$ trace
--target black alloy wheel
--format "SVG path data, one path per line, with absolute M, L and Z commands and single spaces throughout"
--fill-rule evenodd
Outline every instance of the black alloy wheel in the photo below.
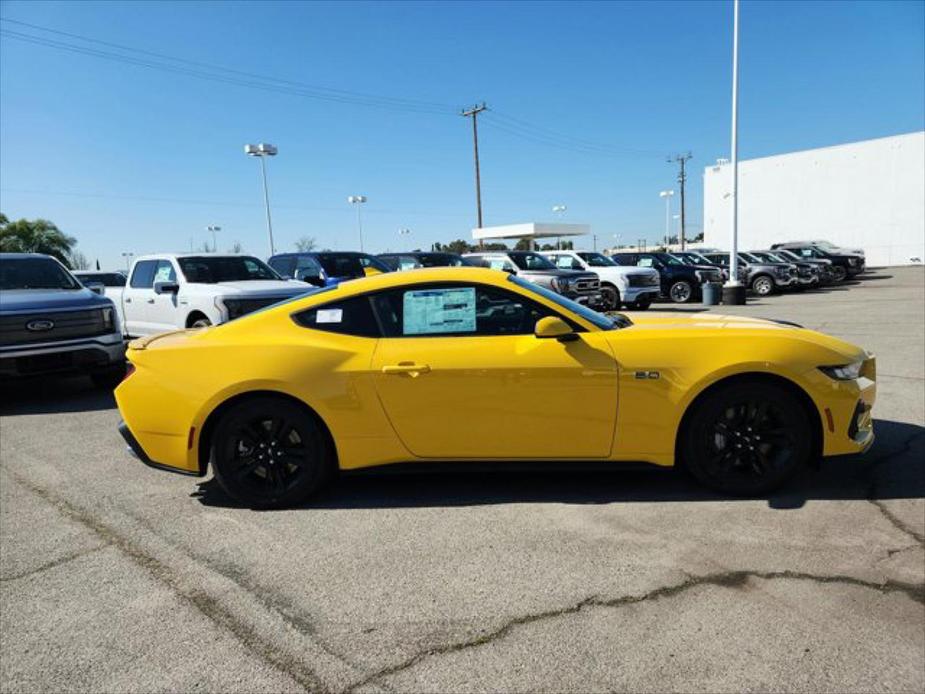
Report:
M 683 463 L 697 479 L 707 486 L 729 494 L 746 496 L 765 493 L 778 487 L 809 461 L 812 451 L 812 432 L 809 418 L 802 405 L 788 390 L 775 384 L 756 382 L 739 382 L 712 392 L 704 400 L 696 404 L 697 408 L 682 436 L 680 453 Z
M 679 280 L 671 285 L 669 292 L 669 296 L 672 301 L 676 303 L 686 303 L 692 300 L 693 294 L 693 288 L 690 282 L 683 280 Z
M 212 462 L 216 480 L 229 495 L 250 506 L 261 508 L 275 508 L 294 505 L 303 501 L 327 480 L 334 466 L 326 441 L 313 417 L 296 404 L 282 399 L 261 396 L 243 401 L 234 406 L 223 416 L 216 429 L 212 442 Z
M 605 308 L 605 310 L 619 310 L 621 303 L 620 294 L 618 289 L 612 285 L 606 284 L 602 284 L 600 290 Z

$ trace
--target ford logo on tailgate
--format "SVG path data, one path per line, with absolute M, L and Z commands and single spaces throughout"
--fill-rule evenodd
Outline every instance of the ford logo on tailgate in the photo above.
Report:
M 49 320 L 33 320 L 26 323 L 26 327 L 29 331 L 38 332 L 51 330 L 55 325 L 53 321 Z

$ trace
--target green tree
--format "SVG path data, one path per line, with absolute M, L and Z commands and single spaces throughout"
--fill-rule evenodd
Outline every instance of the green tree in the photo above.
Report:
M 458 239 L 442 246 L 442 250 L 446 252 L 461 254 L 469 252 L 471 246 L 464 239 Z
M 316 241 L 315 237 L 303 236 L 295 242 L 296 251 L 305 252 L 313 251 L 316 247 Z
M 71 262 L 70 256 L 72 249 L 76 243 L 76 239 L 65 234 L 51 221 L 42 219 L 31 220 L 21 219 L 11 223 L 5 215 L 0 214 L 0 252 L 42 253 L 55 257 L 70 268 Z

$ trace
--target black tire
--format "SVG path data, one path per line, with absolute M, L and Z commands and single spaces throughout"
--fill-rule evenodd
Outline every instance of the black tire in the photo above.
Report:
M 679 452 L 682 463 L 702 484 L 727 494 L 749 496 L 764 494 L 784 484 L 796 471 L 809 463 L 813 451 L 811 421 L 803 406 L 791 392 L 778 385 L 753 381 L 740 381 L 717 389 L 695 403 L 696 408 L 681 433 Z
M 199 318 L 192 322 L 190 326 L 192 328 L 201 328 L 210 327 L 212 324 L 208 318 L 203 316 Z
M 121 364 L 102 370 L 91 373 L 90 378 L 95 386 L 104 390 L 112 391 L 118 386 L 125 377 L 126 369 L 125 362 Z
M 773 293 L 775 288 L 775 284 L 773 278 L 767 275 L 760 275 L 752 279 L 751 288 L 754 293 L 759 296 L 767 296 Z
M 669 298 L 675 303 L 688 303 L 693 300 L 694 292 L 692 284 L 686 280 L 679 280 L 671 284 L 669 291 Z
M 615 286 L 608 284 L 601 284 L 600 289 L 604 304 L 605 310 L 618 310 L 621 306 L 621 299 L 619 291 Z
M 843 266 L 837 265 L 833 265 L 832 268 L 833 277 L 832 280 L 837 283 L 842 282 L 846 280 L 848 276 L 848 272 Z
M 315 419 L 297 404 L 270 396 L 259 396 L 242 401 L 225 412 L 216 426 L 211 443 L 211 462 L 216 480 L 230 496 L 253 508 L 281 508 L 300 504 L 327 482 L 335 467 L 333 454 L 325 436 Z
M 641 299 L 631 303 L 628 305 L 631 310 L 635 310 L 642 311 L 649 309 L 651 305 L 651 300 L 647 298 L 645 299 Z

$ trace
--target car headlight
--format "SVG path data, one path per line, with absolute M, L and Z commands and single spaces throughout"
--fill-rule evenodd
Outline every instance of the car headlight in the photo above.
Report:
M 849 258 L 848 260 L 848 264 L 852 266 L 858 265 L 857 264 L 857 259 L 855 258 Z
M 697 278 L 699 282 L 703 282 L 703 275 L 702 271 L 696 269 L 694 273 Z
M 102 308 L 101 314 L 104 327 L 108 330 L 112 330 L 114 327 L 114 312 L 112 307 Z
M 228 315 L 228 320 L 232 320 L 245 314 L 244 304 L 240 300 L 227 298 L 217 298 L 215 301 L 217 307 L 226 311 Z
M 849 364 L 837 366 L 821 366 L 818 368 L 832 379 L 845 381 L 857 379 L 860 375 L 861 370 L 863 366 L 864 361 L 858 361 Z

